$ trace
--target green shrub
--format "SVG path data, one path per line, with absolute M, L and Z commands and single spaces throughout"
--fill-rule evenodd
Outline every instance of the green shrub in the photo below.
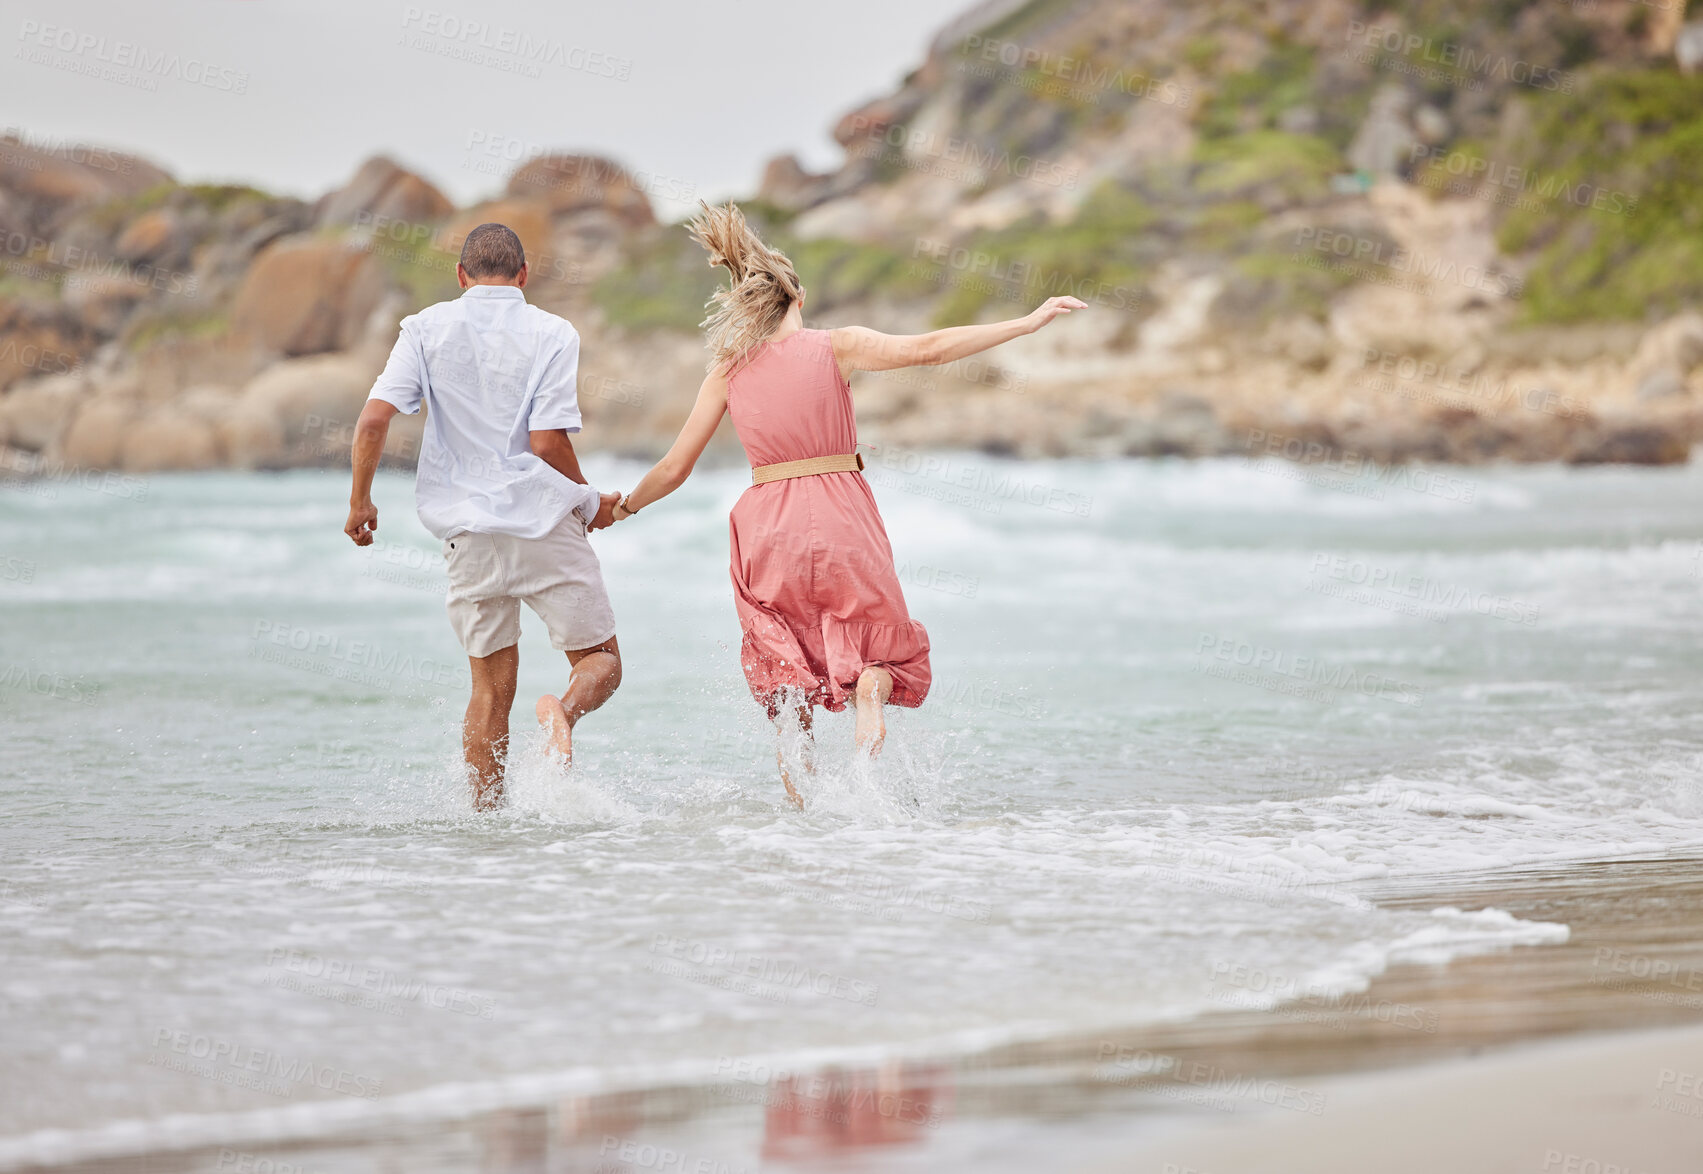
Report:
M 937 326 L 962 324 L 980 318 L 991 302 L 1009 303 L 1014 312 L 1025 312 L 1049 296 L 1068 294 L 1102 305 L 1131 310 L 1140 300 L 1152 241 L 1144 239 L 1157 222 L 1156 212 L 1138 195 L 1107 181 L 1094 191 L 1069 223 L 1057 226 L 1036 215 L 1002 230 L 977 234 L 959 245 L 954 258 L 975 258 L 967 263 L 933 264 L 933 280 L 946 291 L 932 315 Z
M 1263 61 L 1253 69 L 1223 76 L 1201 108 L 1196 125 L 1204 139 L 1220 138 L 1274 126 L 1278 115 L 1288 108 L 1312 102 L 1315 97 L 1314 71 L 1317 51 L 1309 47 L 1279 42 Z
M 591 295 L 611 323 L 636 330 L 663 329 L 693 332 L 705 316 L 704 305 L 716 286 L 716 272 L 708 268 L 704 252 L 690 239 L 682 226 L 661 227 L 628 248 L 623 266 L 604 275 L 592 286 Z
M 132 351 L 141 351 L 169 340 L 216 338 L 226 334 L 229 326 L 228 319 L 223 310 L 177 312 L 144 310 L 126 330 L 123 339 L 124 345 Z
M 1598 72 L 1578 93 L 1533 95 L 1535 129 L 1518 143 L 1511 163 L 1531 169 L 1527 197 L 1502 218 L 1497 239 L 1504 252 L 1532 254 L 1524 306 L 1533 320 L 1563 322 L 1600 318 L 1638 320 L 1703 300 L 1703 156 L 1703 78 L 1653 70 Z
M 1223 138 L 1204 140 L 1196 146 L 1195 160 L 1199 167 L 1195 180 L 1196 191 L 1209 196 L 1246 197 L 1260 195 L 1279 198 L 1285 203 L 1314 201 L 1329 194 L 1329 177 L 1344 166 L 1335 148 L 1319 137 L 1264 130 Z

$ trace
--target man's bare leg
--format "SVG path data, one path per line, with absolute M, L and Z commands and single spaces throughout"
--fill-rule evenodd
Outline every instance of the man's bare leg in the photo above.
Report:
M 799 705 L 792 718 L 777 718 L 777 732 L 784 740 L 784 731 L 780 723 L 795 719 L 802 738 L 802 763 L 806 772 L 814 772 L 814 744 L 812 718 L 812 708 L 808 705 Z M 804 809 L 802 797 L 795 787 L 787 768 L 783 745 L 777 749 L 777 764 L 790 802 L 800 810 Z
M 547 746 L 566 766 L 572 763 L 572 731 L 580 718 L 601 706 L 617 689 L 623 677 L 617 638 L 612 637 L 603 643 L 586 649 L 566 651 L 566 655 L 573 669 L 568 690 L 559 698 L 548 693 L 537 700 L 535 711 L 546 736 Z
M 886 731 L 883 709 L 894 687 L 891 673 L 881 666 L 872 666 L 862 670 L 856 686 L 856 722 L 854 741 L 858 748 L 865 751 L 872 757 L 879 755 L 884 743 Z
M 485 657 L 470 657 L 472 692 L 464 719 L 463 734 L 464 758 L 469 768 L 474 810 L 487 811 L 501 807 L 504 801 L 504 768 L 509 730 L 509 716 L 517 688 L 518 645 L 513 645 Z

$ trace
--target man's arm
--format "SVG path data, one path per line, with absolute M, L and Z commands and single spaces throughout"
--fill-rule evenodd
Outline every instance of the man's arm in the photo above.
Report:
M 612 509 L 621 496 L 618 492 L 599 494 L 588 483 L 578 463 L 577 456 L 566 428 L 531 430 L 529 436 L 531 451 L 569 480 L 587 488 L 589 494 L 573 508 L 592 530 L 605 528 L 613 522 Z
M 531 451 L 568 479 L 582 485 L 589 484 L 580 467 L 572 442 L 565 428 L 529 431 Z
M 344 531 L 357 546 L 371 546 L 377 526 L 377 511 L 371 500 L 371 486 L 379 464 L 391 420 L 399 411 L 411 414 L 419 412 L 423 400 L 422 355 L 416 337 L 410 333 L 409 325 L 413 318 L 405 318 L 401 324 L 396 343 L 357 420 L 352 446 L 352 483 L 349 517 Z
M 378 525 L 378 513 L 371 499 L 372 483 L 381 458 L 391 420 L 399 412 L 396 406 L 381 399 L 369 399 L 365 404 L 355 425 L 352 449 L 352 484 L 349 515 L 344 531 L 358 547 L 372 545 Z
M 593 530 L 606 527 L 611 522 L 612 496 L 617 500 L 619 495 L 601 494 L 588 485 L 568 434 L 579 430 L 582 423 L 577 400 L 577 378 L 580 344 L 577 332 L 564 320 L 559 347 L 550 354 L 540 375 L 529 414 L 529 444 L 531 451 L 567 479 L 585 488 L 585 492 L 573 510 Z

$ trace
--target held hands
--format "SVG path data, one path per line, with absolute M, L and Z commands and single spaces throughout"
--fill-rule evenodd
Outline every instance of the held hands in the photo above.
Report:
M 587 527 L 588 531 L 594 531 L 609 527 L 616 520 L 614 512 L 623 495 L 618 491 L 600 494 L 600 504 L 595 516 Z
M 370 546 L 374 541 L 374 535 L 378 527 L 378 512 L 371 500 L 360 504 L 352 504 L 344 531 L 357 546 Z
M 1087 308 L 1087 304 L 1080 299 L 1070 296 L 1056 296 L 1050 298 L 1026 317 L 1030 327 L 1030 333 L 1037 331 L 1058 317 L 1076 310 Z

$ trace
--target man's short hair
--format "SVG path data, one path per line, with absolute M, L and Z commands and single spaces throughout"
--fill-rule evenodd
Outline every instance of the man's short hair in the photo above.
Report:
M 478 225 L 467 234 L 458 262 L 470 278 L 494 277 L 510 280 L 514 279 L 525 264 L 524 249 L 515 231 L 500 223 L 490 222 Z

